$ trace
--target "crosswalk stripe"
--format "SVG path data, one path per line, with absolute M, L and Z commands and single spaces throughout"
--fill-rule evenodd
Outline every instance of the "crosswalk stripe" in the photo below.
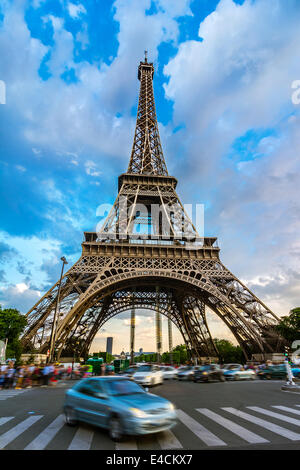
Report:
M 138 448 L 136 440 L 132 439 L 129 439 L 129 440 L 116 443 L 115 448 L 117 450 L 137 450 Z
M 4 424 L 14 418 L 12 417 L 3 417 L 1 418 L 0 419 L 0 426 Z
M 272 406 L 273 408 L 280 409 L 280 410 L 292 413 L 299 415 L 300 415 L 300 411 L 299 410 L 295 410 L 295 409 L 284 406 Z
M 172 431 L 168 430 L 162 432 L 157 435 L 157 439 L 161 449 L 178 449 L 183 447 L 176 437 L 173 433 Z
M 227 444 L 212 433 L 203 426 L 197 421 L 192 418 L 182 410 L 178 409 L 177 411 L 177 415 L 180 421 L 187 427 L 200 439 L 208 446 L 226 446 Z
M 295 425 L 298 426 L 300 426 L 300 420 L 298 419 L 283 415 L 283 414 L 278 413 L 267 410 L 259 407 L 253 406 L 248 406 L 247 408 L 259 413 L 278 419 Z
M 222 409 L 236 416 L 258 425 L 264 428 L 269 430 L 274 433 L 287 438 L 288 439 L 293 441 L 300 440 L 300 434 L 291 431 L 287 429 L 262 419 L 241 411 L 234 408 L 228 407 L 223 407 Z
M 247 442 L 252 443 L 265 443 L 269 442 L 269 441 L 256 434 L 237 424 L 232 421 L 217 414 L 210 410 L 205 408 L 201 408 L 196 410 L 214 421 L 240 437 Z
M 41 450 L 45 449 L 45 448 L 54 437 L 57 433 L 64 425 L 65 423 L 64 416 L 61 414 L 49 425 L 32 441 L 25 447 L 25 450 Z
M 35 415 L 37 416 L 33 416 L 29 417 L 5 433 L 0 436 L 0 449 L 2 449 L 15 439 L 21 434 L 25 431 L 37 421 L 43 417 L 42 415 Z
M 94 434 L 94 432 L 84 428 L 79 428 L 76 433 L 70 445 L 69 444 L 68 450 L 89 450 L 91 445 Z

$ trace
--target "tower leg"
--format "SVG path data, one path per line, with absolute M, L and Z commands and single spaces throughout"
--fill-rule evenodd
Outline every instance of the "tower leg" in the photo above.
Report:
M 157 362 L 159 363 L 161 362 L 162 344 L 162 330 L 161 319 L 161 315 L 159 311 L 159 288 L 157 285 L 156 290 L 156 332 L 157 358 Z
M 168 335 L 169 349 L 170 361 L 171 365 L 173 362 L 173 356 L 172 352 L 173 348 L 172 329 L 172 323 L 169 317 L 168 320 Z
M 130 334 L 130 363 L 133 364 L 134 364 L 134 359 L 135 339 L 135 312 L 134 297 L 133 295 L 131 314 Z

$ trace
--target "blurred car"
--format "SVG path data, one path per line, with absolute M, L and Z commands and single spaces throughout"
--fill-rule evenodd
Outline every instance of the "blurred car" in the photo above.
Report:
M 175 369 L 175 377 L 173 378 L 177 378 L 178 373 L 182 371 L 182 370 L 186 368 L 186 366 L 180 366 L 176 368 Z
M 257 372 L 257 376 L 262 380 L 263 379 L 271 380 L 269 379 L 285 379 L 287 375 L 286 368 L 285 364 L 280 364 L 278 365 L 273 365 L 267 366 L 263 369 L 262 369 Z
M 196 383 L 197 382 L 207 382 L 218 381 L 225 382 L 225 376 L 223 371 L 218 364 L 211 364 L 209 365 L 205 365 L 198 368 L 194 373 L 193 381 Z
M 269 380 L 274 379 L 286 379 L 287 377 L 286 367 L 285 364 L 280 364 L 278 365 L 273 365 L 267 366 L 257 372 L 257 376 L 261 379 L 265 379 Z M 300 368 L 296 365 L 291 365 L 291 370 L 294 377 L 300 378 Z
M 200 366 L 186 366 L 182 368 L 180 368 L 177 372 L 177 379 L 180 380 L 193 380 L 194 374 L 197 369 L 199 369 Z
M 256 378 L 256 374 L 254 370 L 250 369 L 245 370 L 243 366 L 239 364 L 232 364 L 227 368 L 222 370 L 224 374 L 226 380 L 253 380 Z
M 124 370 L 119 372 L 118 375 L 120 375 L 126 377 L 132 377 L 134 373 L 136 373 L 138 371 L 139 367 L 137 366 L 131 366 Z
M 106 377 L 95 377 L 82 380 L 66 392 L 64 406 L 63 406 L 66 422 L 69 426 L 74 426 L 80 421 L 108 429 L 110 437 L 116 441 L 121 440 L 124 435 L 138 435 L 149 434 L 166 430 L 172 428 L 176 423 L 176 413 L 174 405 L 166 399 L 146 392 L 143 388 L 128 378 L 116 376 L 108 376 Z
M 159 366 L 150 364 L 146 364 L 139 367 L 137 371 L 134 373 L 132 377 L 134 381 L 140 384 L 147 386 L 147 385 L 152 386 L 163 383 L 163 374 Z
M 175 368 L 171 366 L 160 366 L 161 371 L 162 371 L 164 381 L 166 379 L 173 379 L 176 377 L 177 373 L 177 372 Z

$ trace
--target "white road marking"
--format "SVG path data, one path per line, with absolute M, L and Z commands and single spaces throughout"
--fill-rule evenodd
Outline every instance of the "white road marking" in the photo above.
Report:
M 222 409 L 236 416 L 258 425 L 264 428 L 269 430 L 274 433 L 287 438 L 288 440 L 296 441 L 300 440 L 300 434 L 291 431 L 287 429 L 262 419 L 241 411 L 234 408 L 228 407 L 221 408 Z
M 89 450 L 91 446 L 92 441 L 94 434 L 94 432 L 84 428 L 79 428 L 76 433 L 71 443 L 68 448 L 68 450 Z
M 5 433 L 0 436 L 0 449 L 2 449 L 5 447 L 36 422 L 44 416 L 40 415 L 35 415 L 37 416 L 33 416 L 29 417 Z
M 280 410 L 292 413 L 299 415 L 300 415 L 300 410 L 295 410 L 295 409 L 284 406 L 272 406 L 273 408 L 280 409 Z
M 157 439 L 162 450 L 163 449 L 178 449 L 183 447 L 174 434 L 169 430 L 167 430 L 162 432 L 157 435 Z
M 208 446 L 226 446 L 227 444 L 212 433 L 203 426 L 197 421 L 192 418 L 182 410 L 178 409 L 177 411 L 177 415 L 180 421 Z
M 0 418 L 0 425 L 2 425 L 11 420 L 12 419 L 14 418 L 12 417 L 4 417 Z
M 265 443 L 269 442 L 269 441 L 256 434 L 237 424 L 232 421 L 217 414 L 210 410 L 205 408 L 201 408 L 196 410 L 214 421 L 240 437 L 246 441 L 246 442 L 254 444 L 255 443 Z
M 31 442 L 26 446 L 24 450 L 43 450 L 55 436 L 59 430 L 63 427 L 65 423 L 64 416 L 61 414 L 49 425 Z
M 0 391 L 0 401 L 3 401 L 9 398 L 11 398 L 28 391 L 27 389 L 23 390 L 4 390 Z
M 300 426 L 300 420 L 295 418 L 289 417 L 282 414 L 270 411 L 259 407 L 253 406 L 247 406 L 247 408 L 259 413 L 278 419 L 295 425 L 298 426 Z

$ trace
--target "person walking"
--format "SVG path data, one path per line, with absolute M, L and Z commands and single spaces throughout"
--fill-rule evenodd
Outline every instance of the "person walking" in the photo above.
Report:
M 16 377 L 17 379 L 15 389 L 21 389 L 23 387 L 24 373 L 24 367 L 25 366 L 21 365 L 17 367 L 16 373 Z
M 48 386 L 49 382 L 50 375 L 52 370 L 51 371 L 50 363 L 49 365 L 45 365 L 42 371 L 42 387 L 44 387 Z
M 33 371 L 32 376 L 32 386 L 37 386 L 41 384 L 41 372 L 40 368 L 38 364 L 36 364 Z
M 5 373 L 0 367 L 0 389 L 1 391 L 4 385 L 5 377 Z
M 73 368 L 69 365 L 67 368 L 67 378 L 70 379 L 71 379 L 72 369 Z
M 16 370 L 15 370 L 13 361 L 10 361 L 9 364 L 8 368 L 6 372 L 4 384 L 4 388 L 13 388 L 14 381 L 15 375 Z

